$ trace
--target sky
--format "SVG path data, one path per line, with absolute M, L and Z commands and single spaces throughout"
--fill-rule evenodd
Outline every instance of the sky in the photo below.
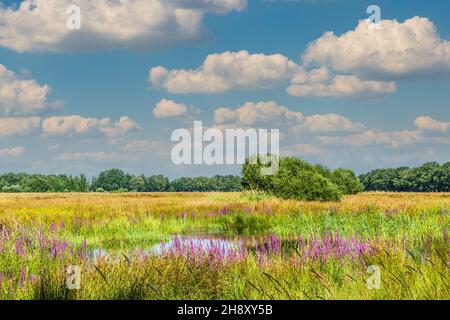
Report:
M 0 172 L 62 173 L 95 175 L 106 168 L 119 168 L 134 174 L 164 174 L 171 177 L 241 173 L 240 165 L 173 165 L 170 152 L 176 143 L 171 140 L 171 133 L 178 128 L 192 128 L 195 120 L 202 121 L 205 127 L 221 129 L 232 128 L 280 129 L 280 154 L 296 156 L 334 168 L 341 167 L 350 168 L 359 173 L 382 167 L 416 166 L 429 161 L 450 162 L 450 1 L 277 0 L 25 0 L 21 1 L 1 1 L 0 12 Z M 67 28 L 67 20 L 78 12 L 67 10 L 72 4 L 80 8 L 80 29 Z M 381 22 L 366 21 L 373 14 L 366 11 L 371 4 L 380 8 Z

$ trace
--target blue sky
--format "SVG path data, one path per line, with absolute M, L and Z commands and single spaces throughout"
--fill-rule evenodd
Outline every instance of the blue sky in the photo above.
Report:
M 16 6 L 12 8 L 12 1 L 4 1 L 0 14 L 0 64 L 4 67 L 0 82 L 0 152 L 1 171 L 19 171 L 53 173 L 85 173 L 93 175 L 106 168 L 118 167 L 133 173 L 163 173 L 171 177 L 239 173 L 240 166 L 173 166 L 170 160 L 170 133 L 177 128 L 191 128 L 194 120 L 201 120 L 208 126 L 230 125 L 244 127 L 278 128 L 285 134 L 280 143 L 282 153 L 295 155 L 333 167 L 345 166 L 361 172 L 377 167 L 415 165 L 428 161 L 450 161 L 450 22 L 448 18 L 450 3 L 442 1 L 363 1 L 325 0 L 283 1 L 243 0 L 207 1 L 173 0 L 165 2 L 165 17 L 155 11 L 159 1 L 153 6 L 138 0 L 129 0 L 126 5 L 118 1 L 92 0 L 94 10 L 83 10 L 88 1 L 31 0 L 37 9 Z M 358 22 L 367 18 L 366 8 L 374 3 L 381 8 L 382 31 L 367 32 Z M 67 30 L 65 8 L 72 3 L 81 6 L 82 30 Z M 185 21 L 175 26 L 171 12 L 188 11 L 185 20 L 200 19 L 194 26 Z M 250 69 L 233 70 L 223 62 L 235 59 Z M 200 67 L 211 54 L 218 54 L 209 72 Z M 155 67 L 164 67 L 165 74 L 152 81 L 149 75 Z M 109 20 L 105 15 L 108 6 L 121 14 Z M 231 117 L 224 120 L 218 108 L 226 108 Z M 324 71 L 319 80 L 314 80 L 314 70 Z M 298 122 L 288 125 L 293 113 L 299 116 Z M 158 104 L 163 112 L 157 117 L 153 111 Z M 323 38 L 325 31 L 333 31 L 333 38 Z M 312 62 L 306 65 L 305 54 Z M 312 48 L 307 46 L 319 39 Z

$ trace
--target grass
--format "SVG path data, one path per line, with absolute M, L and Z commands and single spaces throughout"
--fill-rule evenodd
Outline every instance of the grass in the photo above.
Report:
M 449 279 L 450 242 L 447 232 L 450 228 L 450 194 L 365 193 L 346 197 L 340 202 L 305 202 L 281 200 L 256 194 L 222 193 L 166 193 L 128 194 L 0 194 L 0 299 L 446 299 L 450 298 Z M 212 237 L 242 244 L 232 256 L 221 246 L 213 244 L 207 247 L 199 246 L 194 242 L 184 249 L 172 241 L 174 235 Z M 81 290 L 67 290 L 66 272 L 68 264 L 81 267 Z M 380 269 L 380 290 L 370 290 L 367 285 L 370 274 L 368 268 L 374 265 Z M 160 255 L 150 251 L 162 241 L 168 243 L 168 251 Z M 92 251 L 105 249 L 110 254 L 93 258 Z M 286 243 L 292 248 L 288 251 L 283 249 Z

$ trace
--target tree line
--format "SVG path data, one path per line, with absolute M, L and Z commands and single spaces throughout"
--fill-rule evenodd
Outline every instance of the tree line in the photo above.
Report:
M 365 174 L 360 175 L 359 178 L 363 185 L 365 191 L 380 191 L 403 192 L 450 192 L 450 161 L 442 165 L 436 162 L 429 162 L 417 167 L 404 167 L 385 169 L 379 169 L 373 170 Z
M 261 175 L 260 170 L 262 165 L 258 159 L 257 164 L 252 164 L 247 160 L 243 167 L 242 176 L 227 175 L 223 176 L 217 175 L 213 177 L 184 177 L 172 180 L 163 175 L 131 175 L 119 169 L 113 169 L 102 172 L 97 176 L 89 180 L 84 174 L 78 176 L 66 175 L 50 175 L 19 173 L 10 173 L 0 174 L 0 192 L 176 192 L 206 192 L 210 191 L 231 192 L 246 190 L 262 191 L 285 199 L 326 200 L 339 200 L 343 195 L 356 193 L 363 191 L 418 192 L 450 192 L 450 161 L 442 165 L 436 162 L 430 162 L 418 167 L 411 168 L 405 167 L 373 170 L 358 177 L 349 169 L 341 169 L 332 170 L 322 165 L 312 164 L 295 157 L 280 158 L 278 173 L 272 176 Z
M 83 173 L 79 176 L 65 175 L 50 175 L 19 173 L 8 173 L 0 175 L 0 191 L 12 193 L 15 192 L 197 192 L 220 191 L 226 192 L 241 191 L 241 177 L 232 175 L 208 177 L 195 177 L 191 178 L 185 177 L 170 181 L 169 178 L 163 175 L 154 175 L 150 176 L 140 175 L 139 176 L 131 175 L 119 169 L 111 169 L 100 173 L 97 177 L 93 177 L 90 182 Z

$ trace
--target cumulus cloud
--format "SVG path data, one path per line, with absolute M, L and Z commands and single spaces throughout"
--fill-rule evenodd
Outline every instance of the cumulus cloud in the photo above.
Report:
M 193 70 L 183 69 L 169 70 L 161 66 L 150 69 L 149 80 L 153 87 L 163 88 L 171 93 L 213 93 L 224 92 L 234 89 L 263 89 L 272 88 L 290 82 L 287 92 L 292 96 L 349 97 L 364 99 L 382 98 L 396 91 L 396 80 L 405 79 L 418 79 L 427 77 L 450 76 L 450 42 L 440 38 L 433 23 L 426 18 L 415 17 L 402 22 L 391 20 L 383 20 L 377 28 L 370 28 L 368 20 L 362 20 L 355 29 L 338 36 L 332 32 L 328 32 L 310 44 L 302 56 L 302 66 L 279 54 L 251 54 L 246 51 L 220 53 L 208 55 L 201 66 Z
M 203 37 L 205 29 L 202 22 L 204 15 L 208 13 L 224 14 L 233 10 L 242 11 L 246 6 L 246 0 L 119 0 L 115 1 L 105 0 L 24 0 L 16 7 L 10 7 L 0 6 L 0 45 L 21 52 L 39 51 L 66 52 L 116 48 L 149 49 L 157 49 L 182 43 L 197 41 Z M 79 7 L 81 11 L 81 30 L 71 30 L 66 27 L 68 16 L 67 9 L 71 4 Z
M 161 118 L 176 117 L 184 115 L 187 113 L 188 107 L 187 105 L 182 103 L 178 103 L 172 100 L 163 99 L 159 102 L 158 102 L 153 110 L 153 114 L 155 118 Z
M 364 130 L 365 126 L 361 123 L 352 121 L 346 117 L 336 114 L 325 114 L 323 115 L 318 114 L 305 117 L 303 122 L 293 130 L 299 132 L 321 133 L 332 132 L 358 132 Z
M 227 124 L 231 124 L 235 126 L 242 126 L 246 127 L 263 125 L 278 126 L 282 128 L 287 127 L 291 132 L 298 133 L 306 133 L 341 132 L 356 132 L 364 130 L 364 124 L 353 122 L 347 118 L 340 115 L 334 114 L 304 116 L 301 112 L 293 111 L 286 107 L 280 105 L 273 101 L 267 102 L 257 102 L 259 103 L 248 102 L 241 106 L 235 109 L 221 108 L 215 110 L 215 123 L 219 125 Z
M 40 129 L 41 123 L 41 117 L 7 117 L 5 118 L 0 118 L 0 136 L 23 135 L 34 131 Z
M 215 121 L 217 124 L 234 123 L 246 126 L 250 126 L 258 124 L 276 124 L 289 122 L 300 123 L 303 118 L 302 113 L 289 110 L 288 108 L 280 105 L 273 101 L 269 101 L 267 102 L 257 102 L 259 103 L 248 102 L 241 106 L 235 109 L 221 108 L 215 110 Z
M 153 87 L 163 88 L 171 93 L 215 93 L 228 91 L 234 89 L 261 89 L 272 88 L 283 84 L 290 80 L 291 85 L 286 91 L 292 96 L 340 96 L 364 98 L 379 98 L 395 91 L 396 87 L 394 82 L 362 80 L 355 76 L 347 75 L 337 75 L 333 76 L 333 72 L 325 66 L 311 70 L 307 70 L 280 54 L 267 55 L 261 54 L 251 54 L 246 51 L 240 51 L 208 55 L 201 67 L 194 70 L 169 70 L 160 66 L 152 68 L 149 75 L 149 80 Z
M 11 158 L 15 158 L 20 156 L 24 154 L 26 151 L 26 149 L 22 147 L 14 147 L 12 148 L 6 148 L 0 149 L 0 160 Z
M 127 116 L 123 116 L 117 121 L 111 125 L 107 126 L 101 127 L 99 129 L 104 135 L 110 139 L 116 139 L 120 138 L 124 136 L 130 132 L 139 130 L 141 129 L 137 123 L 133 120 Z
M 362 80 L 355 76 L 351 75 L 336 75 L 331 81 L 323 82 L 312 82 L 301 84 L 293 84 L 286 90 L 290 95 L 297 96 L 310 96 L 333 97 L 341 97 L 339 96 L 367 99 L 381 98 L 396 91 L 396 84 L 393 82 L 389 82 L 366 80 Z
M 0 64 L 0 114 L 13 115 L 17 115 L 34 114 L 44 110 L 56 106 L 52 103 L 49 103 L 48 98 L 51 89 L 47 84 L 43 85 L 39 85 L 35 80 L 26 79 L 7 69 L 4 65 Z M 3 26 L 0 31 L 3 29 Z
M 311 43 L 303 55 L 304 64 L 316 64 L 329 67 L 338 72 L 352 74 L 371 79 L 389 79 L 426 77 L 450 74 L 450 42 L 440 38 L 435 26 L 429 19 L 421 17 L 414 17 L 401 22 L 394 20 L 382 20 L 377 28 L 369 28 L 368 20 L 362 20 L 355 29 L 338 36 L 331 32 L 327 32 L 317 40 Z
M 110 126 L 111 120 L 108 118 L 99 119 L 95 118 L 85 118 L 78 115 L 72 115 L 70 116 L 55 116 L 44 119 L 42 125 L 43 133 L 49 135 L 61 135 L 80 134 L 84 134 L 89 132 L 94 128 Z
M 444 122 L 436 120 L 428 116 L 420 116 L 422 117 L 418 117 L 415 121 L 415 124 L 416 128 L 422 131 L 428 131 L 445 132 L 450 131 L 450 122 Z
M 69 116 L 56 116 L 47 118 L 42 121 L 42 130 L 45 135 L 68 135 L 68 136 L 84 134 L 97 131 L 102 133 L 110 139 L 115 139 L 125 135 L 129 132 L 140 128 L 133 120 L 126 116 L 120 118 L 118 121 L 114 122 L 109 118 L 104 118 L 100 119 L 96 118 L 85 118 L 78 115 L 73 115 Z
M 218 54 L 212 54 L 208 56 L 200 67 L 194 70 L 169 70 L 160 66 L 150 69 L 149 80 L 152 86 L 166 89 L 169 93 L 213 93 L 224 92 L 233 89 L 256 89 L 271 88 L 277 85 L 283 84 L 286 80 L 294 75 L 298 71 L 299 66 L 284 56 L 279 54 L 266 55 L 262 54 L 251 54 L 246 51 L 241 51 L 237 52 L 226 52 Z

